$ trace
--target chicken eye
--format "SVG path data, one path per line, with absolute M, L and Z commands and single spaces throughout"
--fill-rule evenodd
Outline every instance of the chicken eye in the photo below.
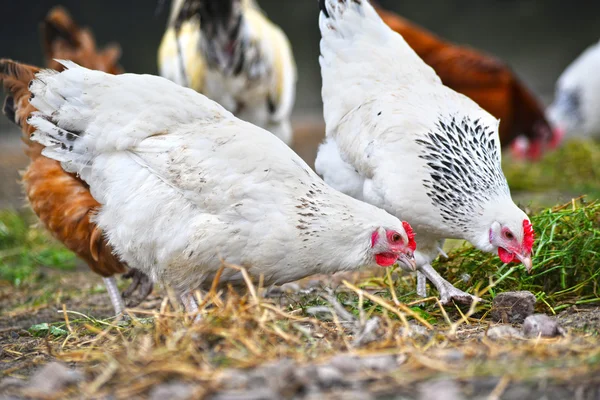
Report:
M 506 239 L 511 240 L 515 239 L 514 238 L 514 236 L 512 232 L 508 231 L 506 231 L 504 235 L 505 235 Z
M 392 240 L 393 242 L 397 242 L 401 241 L 401 237 L 400 234 L 396 233 L 392 235 Z

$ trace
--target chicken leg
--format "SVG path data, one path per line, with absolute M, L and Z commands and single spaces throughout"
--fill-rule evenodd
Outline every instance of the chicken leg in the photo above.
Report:
M 434 268 L 429 263 L 419 267 L 417 274 L 417 293 L 422 297 L 426 297 L 426 278 L 430 280 L 436 287 L 439 293 L 441 303 L 446 305 L 453 301 L 453 300 L 459 303 L 470 304 L 474 301 L 481 301 L 481 299 L 456 288 L 449 282 L 436 272 Z
M 128 299 L 127 307 L 134 307 L 140 304 L 153 290 L 153 283 L 148 275 L 135 268 L 130 268 L 127 273 L 123 275 L 123 278 L 130 278 L 132 281 L 129 287 L 123 291 L 122 295 L 123 299 Z M 129 299 L 136 291 L 139 295 L 134 298 Z
M 103 278 L 105 285 L 116 315 L 121 315 L 125 309 L 125 305 L 122 297 L 117 286 L 116 280 L 114 276 L 109 277 L 105 277 Z
M 198 310 L 199 310 L 197 302 L 192 292 L 179 296 L 184 306 L 186 313 L 191 314 L 196 314 L 195 319 L 194 317 L 194 322 L 198 322 L 202 319 L 201 318 L 200 314 L 198 314 Z

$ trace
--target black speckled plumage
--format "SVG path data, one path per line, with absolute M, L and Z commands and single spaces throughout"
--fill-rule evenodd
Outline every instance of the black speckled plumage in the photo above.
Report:
M 453 117 L 449 119 L 440 119 L 436 126 L 436 130 L 428 133 L 423 139 L 417 139 L 417 143 L 423 148 L 419 157 L 427 161 L 429 177 L 423 181 L 428 195 L 444 220 L 456 224 L 461 228 L 466 229 L 473 215 L 488 201 L 495 195 L 503 193 L 508 194 L 509 189 L 501 168 L 499 149 L 494 129 L 482 124 L 480 120 L 472 120 L 467 117 L 460 119 Z

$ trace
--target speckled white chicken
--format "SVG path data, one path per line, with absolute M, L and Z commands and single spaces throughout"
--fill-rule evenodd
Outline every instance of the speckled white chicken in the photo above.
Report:
M 570 137 L 582 136 L 600 139 L 600 73 L 600 41 L 588 48 L 566 68 L 557 81 L 554 101 L 548 110 L 548 116 L 558 132 Z
M 60 74 L 46 69 L 31 83 L 32 103 L 39 111 L 29 116 L 29 123 L 37 128 L 31 138 L 46 146 L 43 155 L 61 161 L 64 170 L 78 173 L 90 186 L 91 192 L 101 205 L 95 220 L 112 247 L 125 262 L 136 266 L 155 280 L 168 284 L 182 294 L 211 284 L 222 261 L 246 267 L 252 277 L 264 276 L 265 285 L 280 284 L 318 273 L 330 273 L 372 265 L 389 266 L 397 262 L 413 269 L 415 244 L 410 226 L 382 210 L 344 195 L 328 186 L 285 144 L 263 129 L 238 119 L 219 105 L 194 91 L 159 77 L 130 74 L 114 76 L 80 67 L 70 62 L 63 62 L 68 69 Z M 242 284 L 243 278 L 239 271 L 225 268 L 220 283 Z
M 419 275 L 418 293 L 425 296 L 425 275 L 436 286 L 444 303 L 453 300 L 471 302 L 472 296 L 456 288 L 437 274 L 430 264 L 440 252 L 445 238 L 466 239 L 482 251 L 497 252 L 504 263 L 519 259 L 530 271 L 533 233 L 529 219 L 512 201 L 508 185 L 501 169 L 498 121 L 468 98 L 445 87 L 432 69 L 424 63 L 399 35 L 386 26 L 367 0 L 321 0 L 319 23 L 322 35 L 320 60 L 323 82 L 322 91 L 327 138 L 320 148 L 316 161 L 316 169 L 330 185 L 358 199 L 364 200 L 408 221 L 414 228 L 419 249 L 415 254 Z
M 161 43 L 158 56 L 160 75 L 182 85 L 193 88 L 221 105 L 238 117 L 268 130 L 289 145 L 293 139 L 290 118 L 295 97 L 296 69 L 290 44 L 283 31 L 264 15 L 254 0 L 173 0 L 168 26 Z

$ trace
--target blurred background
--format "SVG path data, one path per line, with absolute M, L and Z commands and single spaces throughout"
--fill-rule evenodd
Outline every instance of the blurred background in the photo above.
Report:
M 511 66 L 528 86 L 547 104 L 552 100 L 555 81 L 566 66 L 586 48 L 599 39 L 598 21 L 600 2 L 566 2 L 562 0 L 464 0 L 422 1 L 378 0 L 383 7 L 392 10 L 448 40 L 460 44 L 465 44 L 496 56 Z M 4 17 L 0 26 L 0 57 L 41 65 L 43 61 L 39 38 L 38 23 L 52 7 L 59 4 L 66 6 L 77 22 L 92 29 L 99 47 L 111 42 L 118 42 L 122 48 L 121 64 L 128 72 L 157 74 L 157 50 L 166 25 L 170 4 L 169 0 L 165 0 L 160 13 L 158 1 L 110 0 L 79 0 L 22 2 L 3 0 L 1 3 Z M 322 133 L 322 125 L 320 89 L 318 16 L 316 0 L 259 0 L 260 5 L 270 18 L 285 31 L 291 41 L 298 68 L 299 77 L 294 117 L 297 139 L 295 150 L 310 163 L 314 160 L 314 149 Z M 0 119 L 0 207 L 22 205 L 21 192 L 15 166 L 24 167 L 27 161 L 21 150 L 16 130 L 4 117 Z

